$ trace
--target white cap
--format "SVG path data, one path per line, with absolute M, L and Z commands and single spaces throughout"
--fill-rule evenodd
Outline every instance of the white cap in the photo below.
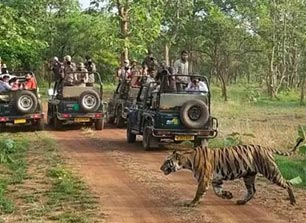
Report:
M 71 56 L 70 55 L 66 55 L 64 58 L 64 60 L 71 62 Z

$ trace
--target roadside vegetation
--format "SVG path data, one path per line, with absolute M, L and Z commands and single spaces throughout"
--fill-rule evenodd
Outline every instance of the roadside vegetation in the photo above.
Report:
M 44 134 L 30 133 L 1 133 L 0 138 L 0 212 L 1 214 L 0 221 L 7 222 L 76 222 L 80 223 L 95 222 L 102 222 L 104 217 L 97 204 L 97 198 L 92 194 L 84 183 L 72 172 L 59 155 L 57 151 L 55 142 L 47 138 Z
M 299 93 L 296 91 L 290 91 L 279 94 L 279 99 L 271 100 L 263 94 L 254 95 L 243 86 L 236 86 L 229 89 L 229 95 L 232 99 L 225 103 L 220 96 L 220 92 L 219 88 L 213 87 L 212 99 L 212 114 L 218 118 L 219 122 L 219 132 L 218 137 L 210 141 L 210 147 L 218 147 L 235 145 L 240 144 L 257 144 L 276 148 L 285 151 L 292 148 L 295 144 L 297 138 L 301 136 L 300 129 L 306 122 L 305 107 L 298 104 Z M 294 179 L 295 186 L 306 188 L 306 167 L 305 144 L 305 140 L 298 153 L 289 157 L 275 156 L 282 173 L 286 179 L 293 179 L 298 177 L 301 179 Z

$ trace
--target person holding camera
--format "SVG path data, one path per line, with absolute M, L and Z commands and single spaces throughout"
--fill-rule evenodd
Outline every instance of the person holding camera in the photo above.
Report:
M 195 77 L 191 77 L 191 81 L 189 82 L 187 88 L 186 86 L 185 91 L 190 92 L 208 92 L 208 88 L 205 82 L 204 82 L 200 80 L 198 79 L 200 78 Z
M 87 81 L 88 83 L 88 71 L 85 67 L 84 63 L 82 62 L 80 62 L 78 67 L 77 69 L 77 73 L 75 75 L 75 79 L 79 85 L 80 86 L 84 86 L 85 88 Z
M 152 52 L 149 50 L 147 55 L 144 60 L 142 64 L 143 72 L 143 76 L 149 75 L 148 74 L 148 70 L 151 69 L 157 70 L 158 66 L 158 63 Z
M 66 55 L 64 58 L 64 85 L 70 86 L 74 85 L 74 79 L 75 81 L 74 72 L 76 71 L 76 67 L 75 63 L 72 62 L 71 57 L 72 56 Z
M 87 69 L 88 73 L 88 83 L 87 81 L 86 86 L 93 86 L 95 82 L 95 73 L 97 70 L 96 71 L 96 66 L 94 62 L 92 61 L 91 57 L 87 55 L 85 58 L 86 59 L 85 64 L 85 68 Z
M 123 65 L 122 66 L 119 70 L 118 73 L 119 81 L 126 80 L 130 77 L 131 73 L 131 71 L 130 64 L 128 59 L 127 59 L 123 61 Z

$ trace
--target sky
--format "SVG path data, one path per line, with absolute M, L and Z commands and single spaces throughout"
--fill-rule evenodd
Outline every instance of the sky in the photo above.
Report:
M 80 3 L 82 8 L 86 8 L 89 7 L 90 3 L 90 0 L 79 0 Z

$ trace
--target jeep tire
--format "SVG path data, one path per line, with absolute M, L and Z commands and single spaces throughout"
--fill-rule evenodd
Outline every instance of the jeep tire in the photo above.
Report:
M 79 104 L 81 109 L 85 112 L 93 112 L 97 111 L 97 110 L 100 106 L 101 101 L 99 95 L 96 91 L 92 90 L 87 90 L 83 92 L 82 92 L 79 98 Z
M 97 119 L 94 124 L 95 126 L 95 130 L 102 130 L 104 127 L 104 119 Z
M 56 117 L 54 117 L 53 121 L 54 127 L 56 130 L 60 130 L 62 127 L 62 121 L 60 120 Z
M 37 108 L 38 104 L 38 100 L 34 93 L 30 91 L 26 90 L 21 90 L 23 91 L 18 92 L 16 100 L 16 106 L 17 110 L 23 114 L 27 114 L 35 112 L 35 111 Z
M 182 122 L 187 128 L 196 129 L 203 128 L 203 127 L 207 122 L 209 118 L 209 114 L 208 107 L 203 101 L 199 100 L 192 100 L 185 102 L 182 106 L 180 110 L 180 117 Z
M 150 150 L 152 148 L 156 148 L 158 147 L 159 139 L 155 137 L 152 135 L 152 131 L 149 127 L 145 126 L 143 132 L 143 142 L 142 140 L 143 148 L 146 150 Z
M 135 143 L 136 141 L 136 134 L 132 133 L 131 128 L 128 123 L 127 128 L 127 142 L 130 143 Z
M 125 121 L 122 117 L 122 108 L 123 107 L 119 106 L 116 113 L 116 126 L 119 128 L 123 128 L 125 125 Z
M 38 120 L 35 124 L 37 125 L 35 126 L 37 131 L 43 131 L 44 129 L 44 121 L 43 116 L 42 118 Z

